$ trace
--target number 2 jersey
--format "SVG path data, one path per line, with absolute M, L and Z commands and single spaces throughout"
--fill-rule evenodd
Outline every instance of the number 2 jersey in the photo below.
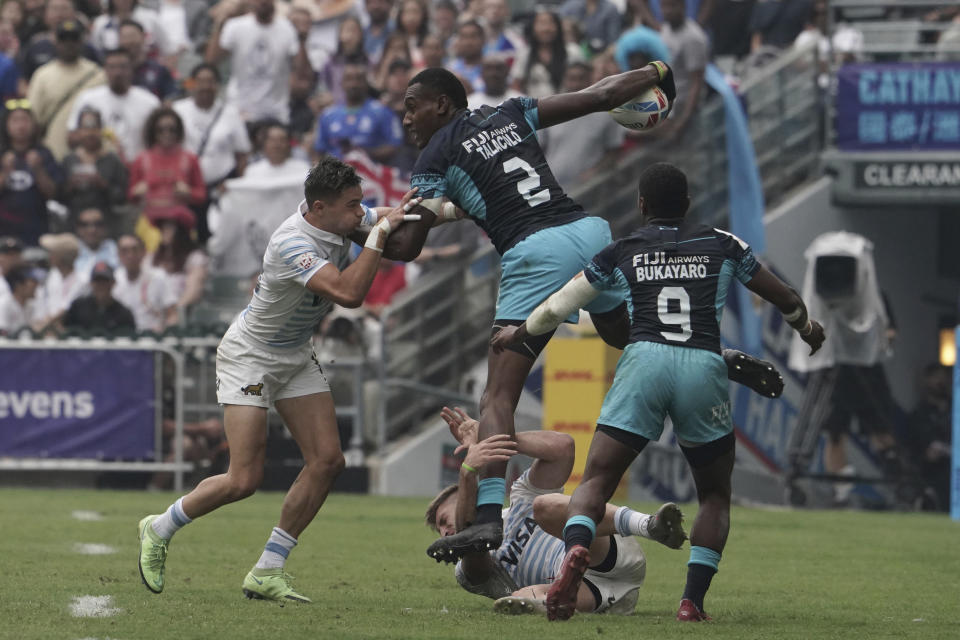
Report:
M 720 319 L 732 278 L 748 283 L 760 268 L 749 246 L 734 235 L 724 231 L 681 219 L 655 219 L 631 235 L 615 242 L 598 253 L 583 271 L 587 279 L 597 290 L 621 290 L 625 296 L 631 321 L 630 343 L 645 341 L 697 348 L 720 353 Z
M 463 113 L 435 132 L 417 160 L 411 176 L 411 187 L 419 187 L 417 195 L 429 199 L 445 196 L 462 209 L 485 231 L 501 255 L 523 239 L 541 229 L 562 225 L 587 216 L 583 208 L 565 194 L 550 170 L 536 135 L 539 124 L 537 100 L 521 97 L 508 99 L 496 107 L 485 106 Z

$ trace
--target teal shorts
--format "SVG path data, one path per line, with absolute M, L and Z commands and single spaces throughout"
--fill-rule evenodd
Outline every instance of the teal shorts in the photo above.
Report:
M 534 309 L 547 298 L 562 287 L 588 264 L 594 256 L 612 242 L 610 228 L 606 221 L 597 217 L 586 217 L 564 225 L 543 229 L 527 237 L 506 252 L 501 259 L 502 271 L 495 318 L 501 320 L 525 320 Z M 586 307 L 587 312 L 602 313 L 613 309 L 624 301 L 620 292 L 604 291 Z M 566 322 L 576 322 L 579 314 L 573 313 Z
M 655 441 L 660 439 L 667 414 L 672 418 L 674 431 L 681 443 L 702 444 L 714 441 L 732 432 L 727 372 L 727 367 L 721 355 L 706 350 L 648 342 L 638 342 L 627 345 L 618 363 L 613 383 L 604 400 L 598 424 L 611 426 Z

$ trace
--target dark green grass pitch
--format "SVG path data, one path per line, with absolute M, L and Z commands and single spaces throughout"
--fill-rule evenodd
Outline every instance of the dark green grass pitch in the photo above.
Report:
M 682 625 L 673 620 L 684 580 L 688 550 L 675 551 L 647 542 L 648 572 L 634 616 L 577 615 L 567 623 L 549 623 L 540 617 L 501 617 L 491 612 L 491 602 L 458 589 L 450 566 L 436 564 L 423 552 L 434 536 L 421 523 L 426 500 L 333 495 L 292 554 L 288 567 L 299 589 L 315 601 L 312 605 L 287 605 L 245 600 L 240 583 L 259 555 L 279 512 L 281 494 L 263 493 L 210 514 L 179 532 L 170 546 L 165 593 L 153 595 L 141 583 L 137 569 L 136 523 L 144 514 L 160 512 L 175 498 L 175 494 L 0 489 L 0 638 L 151 640 L 201 638 L 315 639 L 324 638 L 463 638 L 474 640 L 589 638 L 870 638 L 960 638 L 960 525 L 942 516 L 890 513 L 775 511 L 735 508 L 729 544 L 707 600 L 707 610 L 717 621 L 709 625 Z M 112 597 L 99 602 L 112 616 L 75 618 L 70 605 L 80 596 Z M 77 544 L 104 545 L 117 549 L 112 555 L 85 555 L 77 552 Z M 99 521 L 76 520 L 71 514 L 75 509 L 101 513 Z M 688 524 L 696 508 L 687 505 Z

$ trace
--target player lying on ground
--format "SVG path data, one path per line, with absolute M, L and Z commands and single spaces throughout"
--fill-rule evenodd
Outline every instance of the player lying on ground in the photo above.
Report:
M 465 527 L 476 516 L 477 469 L 494 461 L 506 462 L 516 452 L 534 458 L 534 463 L 512 484 L 509 507 L 504 510 L 505 529 L 503 544 L 495 551 L 466 553 L 458 562 L 455 573 L 459 584 L 468 591 L 495 599 L 494 611 L 511 614 L 543 612 L 546 593 L 564 555 L 562 532 L 569 497 L 561 493 L 574 464 L 574 441 L 569 435 L 551 431 L 519 432 L 515 441 L 501 433 L 478 442 L 478 423 L 459 408 L 452 410 L 445 407 L 441 414 L 460 445 L 456 451 L 467 450 L 458 484 L 446 488 L 433 500 L 426 513 L 426 524 L 443 536 L 448 536 Z M 682 527 L 680 510 L 675 504 L 667 503 L 652 516 L 608 503 L 590 550 L 596 563 L 587 570 L 577 595 L 576 609 L 583 612 L 633 613 L 645 574 L 646 560 L 636 536 L 657 541 L 671 548 L 679 549 L 686 537 Z
M 617 289 L 625 292 L 632 311 L 630 341 L 619 360 L 611 390 L 607 393 L 589 451 L 584 475 L 570 502 L 563 534 L 567 555 L 545 601 L 549 619 L 569 619 L 576 607 L 582 576 L 591 563 L 590 548 L 609 499 L 625 471 L 650 440 L 659 440 L 667 414 L 671 417 L 675 434 L 695 479 L 700 507 L 691 530 L 691 549 L 686 586 L 677 615 L 677 620 L 707 620 L 702 601 L 716 571 L 727 539 L 735 445 L 728 393 L 727 368 L 720 354 L 719 321 L 729 285 L 735 276 L 757 295 L 774 304 L 815 353 L 825 340 L 821 325 L 809 319 L 801 297 L 756 261 L 749 246 L 730 233 L 685 220 L 689 202 L 685 173 L 670 164 L 654 164 L 640 175 L 638 204 L 643 225 L 636 233 L 612 244 L 597 254 L 586 268 L 534 310 L 521 326 L 506 328 L 493 338 L 491 348 L 497 351 L 554 330 L 564 318 L 606 290 Z
M 243 581 L 243 592 L 249 598 L 311 602 L 293 589 L 284 565 L 298 538 L 319 510 L 344 463 L 330 389 L 311 345 L 313 330 L 335 303 L 347 307 L 360 306 L 375 276 L 388 235 L 413 215 L 406 212 L 419 201 L 410 190 L 397 208 L 374 211 L 362 205 L 363 191 L 354 168 L 328 157 L 309 170 L 304 186 L 305 202 L 272 234 L 263 259 L 263 270 L 249 305 L 229 328 L 218 347 L 216 366 L 217 399 L 224 407 L 224 427 L 230 453 L 228 472 L 204 479 L 193 491 L 177 500 L 162 515 L 148 515 L 139 522 L 140 553 L 138 570 L 147 589 L 158 594 L 164 589 L 164 570 L 169 541 L 175 532 L 193 520 L 231 502 L 250 496 L 262 482 L 269 406 L 275 407 L 301 450 L 305 465 L 284 498 L 278 525 L 273 529 L 259 560 Z M 350 265 L 348 236 L 363 222 L 374 225 L 358 258 Z
M 494 327 L 516 325 L 523 321 L 538 302 L 563 285 L 611 240 L 609 225 L 602 218 L 591 216 L 565 194 L 549 169 L 534 131 L 595 112 L 615 108 L 659 84 L 671 100 L 675 94 L 672 71 L 662 62 L 610 77 L 582 91 L 536 99 L 518 98 L 504 101 L 500 106 L 468 110 L 464 87 L 452 73 L 439 67 L 420 71 L 410 82 L 405 97 L 404 125 L 422 151 L 412 173 L 411 184 L 425 200 L 416 210 L 424 219 L 398 233 L 396 258 L 411 260 L 419 253 L 429 229 L 444 212 L 444 196 L 485 230 L 502 258 L 502 272 Z M 527 375 L 550 335 L 544 334 L 499 353 L 489 352 L 487 383 L 480 406 L 480 437 L 514 433 L 513 415 Z M 503 535 L 501 509 L 505 493 L 505 463 L 496 462 L 481 470 L 476 525 L 441 541 L 440 553 L 459 555 L 471 549 L 500 546 Z M 610 342 L 622 321 L 623 299 L 614 294 L 599 297 L 587 306 L 601 335 Z

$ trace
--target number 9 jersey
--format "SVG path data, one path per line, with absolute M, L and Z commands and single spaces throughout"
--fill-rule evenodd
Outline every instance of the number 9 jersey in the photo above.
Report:
M 626 299 L 631 322 L 630 343 L 651 342 L 702 349 L 720 354 L 720 320 L 731 279 L 735 277 L 743 283 L 749 282 L 761 267 L 749 246 L 737 237 L 727 232 L 681 219 L 653 219 L 633 234 L 610 245 L 597 254 L 584 270 L 584 274 L 593 287 L 601 291 L 621 290 Z
M 506 100 L 497 107 L 484 106 L 472 111 L 467 111 L 436 131 L 420 155 L 411 176 L 411 188 L 419 187 L 418 195 L 426 199 L 446 197 L 463 210 L 485 231 L 501 255 L 526 237 L 542 229 L 563 225 L 587 216 L 583 209 L 565 194 L 551 172 L 536 136 L 539 123 L 536 99 L 523 97 Z

